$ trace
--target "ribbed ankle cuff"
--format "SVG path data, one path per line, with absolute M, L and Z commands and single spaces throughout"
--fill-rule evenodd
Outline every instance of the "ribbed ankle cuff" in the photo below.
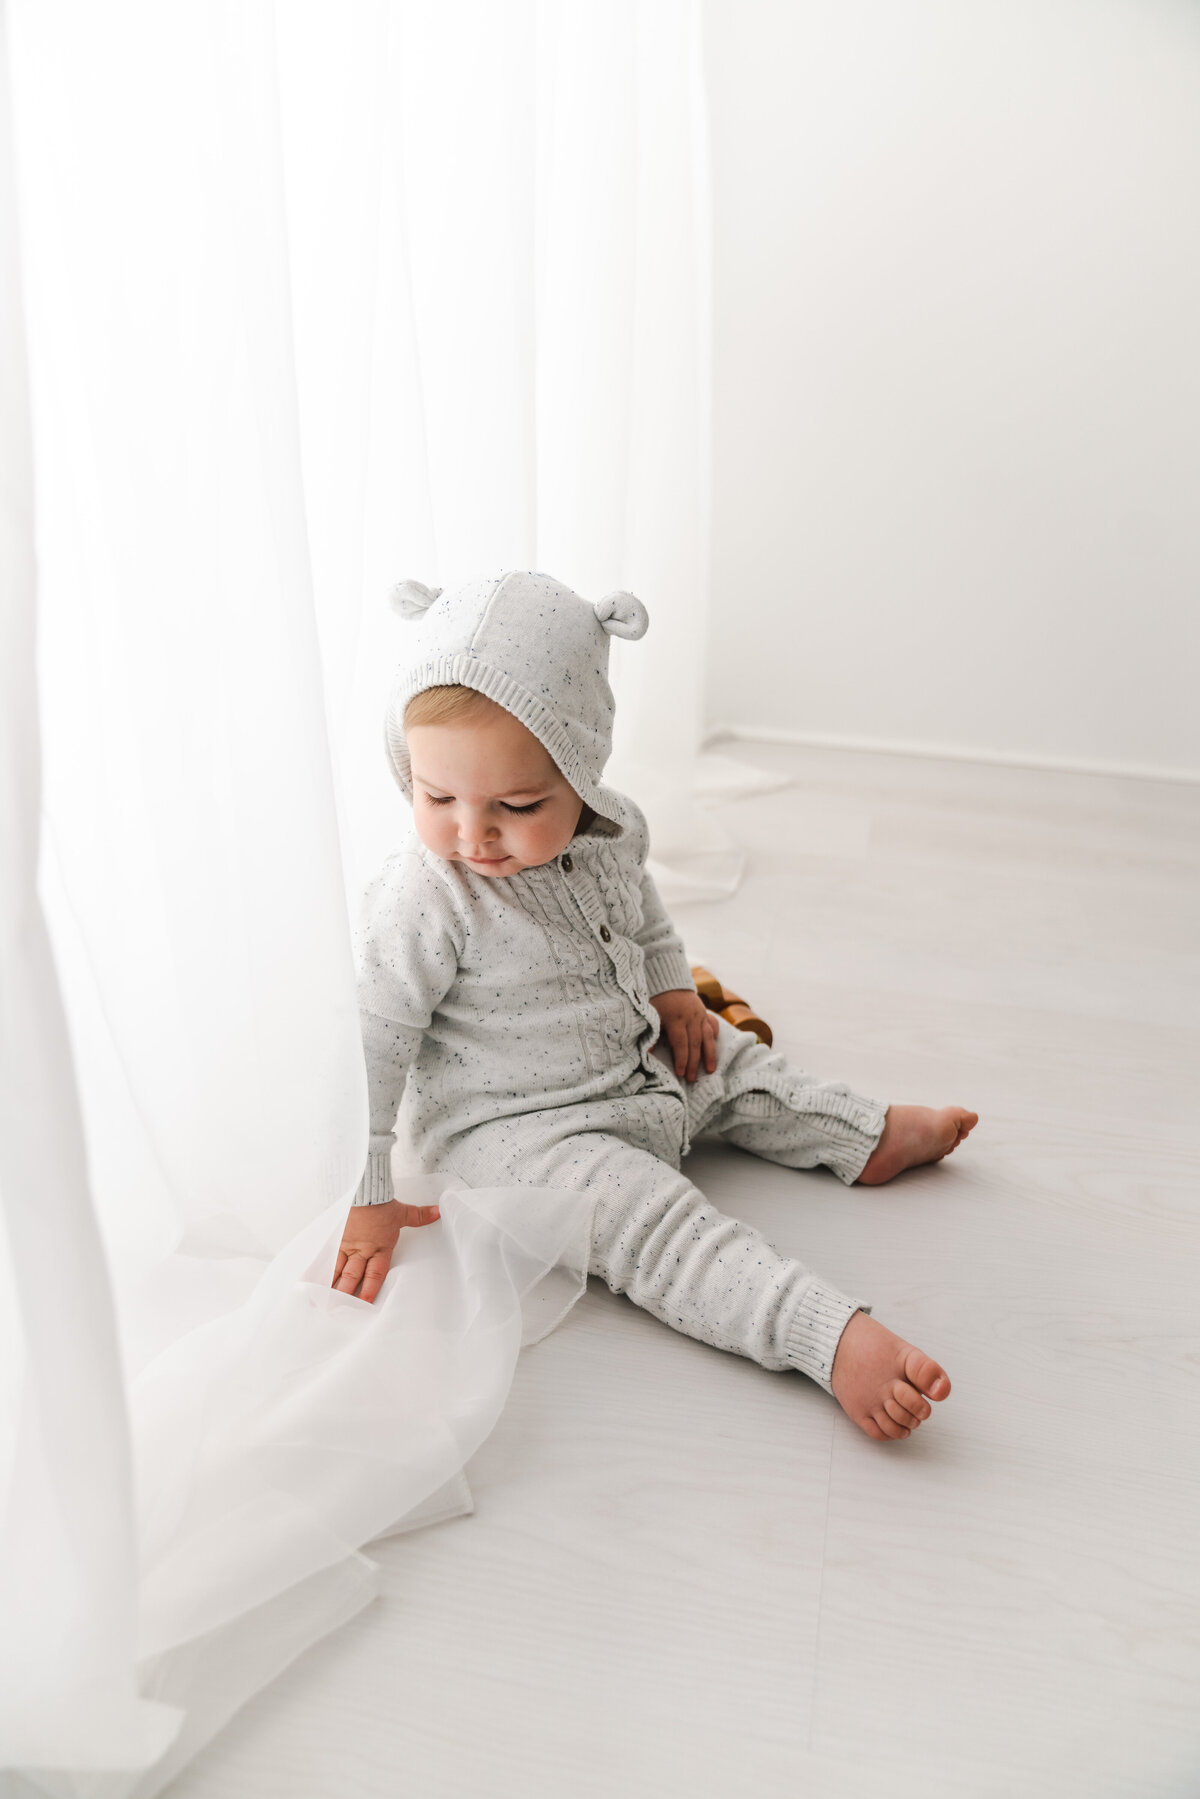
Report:
M 886 1120 L 887 1105 L 849 1093 L 835 1115 L 841 1128 L 830 1128 L 830 1146 L 822 1154 L 821 1160 L 848 1186 L 855 1183 L 878 1143 Z
M 367 1164 L 352 1204 L 356 1206 L 367 1206 L 389 1203 L 394 1197 L 391 1171 L 390 1152 L 374 1153 L 369 1155 Z
M 834 1359 L 840 1338 L 850 1318 L 859 1310 L 870 1313 L 870 1307 L 845 1295 L 818 1277 L 814 1277 L 804 1292 L 787 1331 L 785 1351 L 789 1364 L 812 1379 L 832 1395 L 831 1377 Z

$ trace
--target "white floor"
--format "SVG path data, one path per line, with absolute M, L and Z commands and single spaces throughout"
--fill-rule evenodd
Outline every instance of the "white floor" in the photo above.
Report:
M 796 773 L 796 787 L 727 810 L 752 863 L 735 900 L 679 912 L 691 951 L 760 1006 L 798 1062 L 886 1098 L 969 1102 L 984 1116 L 972 1140 L 945 1164 L 869 1191 L 702 1148 L 690 1168 L 716 1201 L 875 1306 L 875 1314 L 944 1360 L 956 1384 L 951 1401 L 907 1444 L 869 1442 L 816 1387 L 680 1338 L 596 1282 L 561 1330 L 523 1356 L 507 1413 L 469 1469 L 476 1514 L 377 1547 L 385 1596 L 261 1695 L 171 1788 L 172 1799 L 676 1799 L 798 1794 L 814 1799 L 1188 1799 L 1200 1794 L 1200 1191 L 1197 1175 L 1200 789 L 842 752 L 740 746 L 731 754 Z

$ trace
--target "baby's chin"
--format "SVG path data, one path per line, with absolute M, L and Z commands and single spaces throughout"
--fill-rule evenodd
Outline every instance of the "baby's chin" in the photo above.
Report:
M 523 859 L 514 855 L 507 855 L 501 858 L 474 860 L 457 852 L 452 859 L 485 877 L 500 878 L 512 875 L 553 861 L 557 851 L 537 861 Z
M 525 866 L 518 858 L 507 856 L 499 858 L 475 859 L 456 852 L 452 860 L 470 868 L 474 871 L 483 875 L 493 875 L 503 873 L 513 873 Z
M 539 864 L 511 854 L 499 859 L 474 860 L 458 854 L 455 859 L 476 873 L 486 878 L 501 878 L 514 875 Z

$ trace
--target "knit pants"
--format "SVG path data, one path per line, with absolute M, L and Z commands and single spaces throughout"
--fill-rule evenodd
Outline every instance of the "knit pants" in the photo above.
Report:
M 679 1169 L 683 1153 L 702 1132 L 797 1170 L 827 1165 L 848 1184 L 856 1179 L 881 1134 L 886 1108 L 836 1083 L 821 1083 L 789 1065 L 781 1055 L 722 1022 L 717 1041 L 718 1068 L 689 1084 L 677 1081 L 662 1058 L 662 1078 L 639 1076 L 611 1097 L 488 1122 L 455 1138 L 441 1164 L 474 1186 L 527 1185 L 589 1192 L 597 1201 L 588 1271 L 676 1330 L 776 1370 L 798 1368 L 828 1390 L 840 1332 L 862 1303 L 845 1295 L 796 1260 L 780 1255 L 757 1230 L 718 1211 Z

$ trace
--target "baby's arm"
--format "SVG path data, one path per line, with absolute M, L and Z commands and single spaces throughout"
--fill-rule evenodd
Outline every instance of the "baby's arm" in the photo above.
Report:
M 695 993 L 695 985 L 683 944 L 666 910 L 650 873 L 643 866 L 640 887 L 643 921 L 635 937 L 646 958 L 646 976 L 650 994 L 654 996 L 662 992 L 685 990 Z
M 393 857 L 367 892 L 362 921 L 358 990 L 368 1089 L 370 1132 L 366 1166 L 350 1209 L 336 1265 L 333 1286 L 372 1302 L 385 1279 L 401 1228 L 437 1221 L 438 1208 L 405 1205 L 393 1198 L 390 1156 L 395 1140 L 395 1123 L 407 1075 L 434 1013 L 454 979 L 462 946 L 460 924 L 444 885 L 417 854 Z
M 391 1202 L 393 1195 L 390 1155 L 395 1142 L 395 1124 L 409 1068 L 421 1044 L 425 1028 L 390 1016 L 382 1016 L 361 1006 L 360 1017 L 367 1077 L 370 1130 L 367 1162 L 354 1201 L 355 1207 L 371 1207 Z M 390 1000 L 392 1010 L 401 1010 L 401 995 Z M 430 1019 L 435 1006 L 444 995 L 440 994 L 429 1008 Z M 360 976 L 360 1002 L 363 997 L 363 981 Z
M 716 1022 L 697 994 L 684 947 L 648 871 L 643 868 L 641 880 L 643 923 L 635 938 L 646 955 L 646 975 L 652 1002 L 660 1016 L 662 1030 L 672 1048 L 676 1076 L 692 1083 L 697 1077 L 702 1059 L 707 1073 L 716 1070 Z

